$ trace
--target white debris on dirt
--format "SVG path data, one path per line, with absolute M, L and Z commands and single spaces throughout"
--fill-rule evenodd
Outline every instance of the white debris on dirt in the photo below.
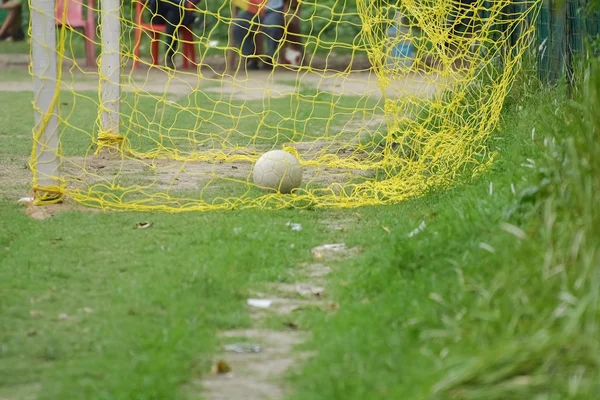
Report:
M 268 308 L 272 305 L 272 300 L 266 299 L 247 299 L 247 304 L 252 307 L 261 308 Z

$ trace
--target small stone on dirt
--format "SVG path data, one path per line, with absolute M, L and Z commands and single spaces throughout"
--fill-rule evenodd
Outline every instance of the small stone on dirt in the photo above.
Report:
M 325 265 L 321 264 L 311 264 L 307 266 L 309 277 L 313 277 L 313 278 L 326 276 L 327 275 L 331 272 L 331 268 Z
M 248 343 L 236 343 L 232 344 L 229 344 L 224 346 L 224 350 L 227 351 L 238 353 L 258 353 L 262 350 L 260 345 Z
M 311 248 L 311 252 L 315 258 L 320 259 L 320 258 L 331 257 L 346 255 L 357 252 L 359 250 L 355 248 L 350 249 L 343 243 L 339 243 L 335 244 L 328 244 L 316 247 L 312 249 Z
M 313 286 L 305 284 L 297 284 L 296 286 L 296 290 L 300 295 L 305 296 L 319 296 L 324 292 L 324 288 L 316 286 Z

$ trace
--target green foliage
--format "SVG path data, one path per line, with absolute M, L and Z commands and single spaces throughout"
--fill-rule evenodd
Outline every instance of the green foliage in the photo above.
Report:
M 366 249 L 362 257 L 340 266 L 332 290 L 341 307 L 334 319 L 306 313 L 299 322 L 314 330 L 315 340 L 309 347 L 320 352 L 294 379 L 298 390 L 293 399 L 531 399 L 592 399 L 599 392 L 600 348 L 600 254 L 599 250 L 600 158 L 600 69 L 597 64 L 589 68 L 578 100 L 568 103 L 559 90 L 540 90 L 508 103 L 503 122 L 492 143 L 501 154 L 488 175 L 444 193 L 439 193 L 392 208 L 361 209 L 362 222 L 352 225 L 346 243 Z M 414 236 L 408 234 L 424 222 L 426 227 Z

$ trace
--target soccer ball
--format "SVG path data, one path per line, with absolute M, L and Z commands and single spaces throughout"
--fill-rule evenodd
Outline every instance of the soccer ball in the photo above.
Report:
M 300 65 L 302 61 L 302 54 L 300 51 L 287 47 L 284 52 L 286 61 L 290 64 L 294 66 L 300 66 Z
M 253 175 L 254 183 L 260 187 L 272 189 L 284 193 L 289 193 L 294 189 L 299 187 L 302 181 L 302 176 L 303 172 L 299 162 L 294 155 L 282 150 L 272 150 L 262 155 L 257 161 L 253 170 Z

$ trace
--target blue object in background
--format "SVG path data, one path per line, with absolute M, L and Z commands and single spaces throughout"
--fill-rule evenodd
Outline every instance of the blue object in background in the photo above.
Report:
M 414 46 L 409 42 L 405 42 L 403 43 L 398 43 L 392 50 L 392 52 L 391 57 L 396 58 L 412 58 L 412 57 L 414 53 Z
M 388 51 L 388 58 L 387 62 L 388 66 L 393 68 L 396 67 L 410 68 L 414 61 L 415 48 L 410 39 L 410 28 L 402 25 L 403 16 L 398 13 L 397 12 L 394 24 L 388 29 L 387 34 L 392 47 Z M 397 38 L 399 31 L 402 36 L 400 40 Z

